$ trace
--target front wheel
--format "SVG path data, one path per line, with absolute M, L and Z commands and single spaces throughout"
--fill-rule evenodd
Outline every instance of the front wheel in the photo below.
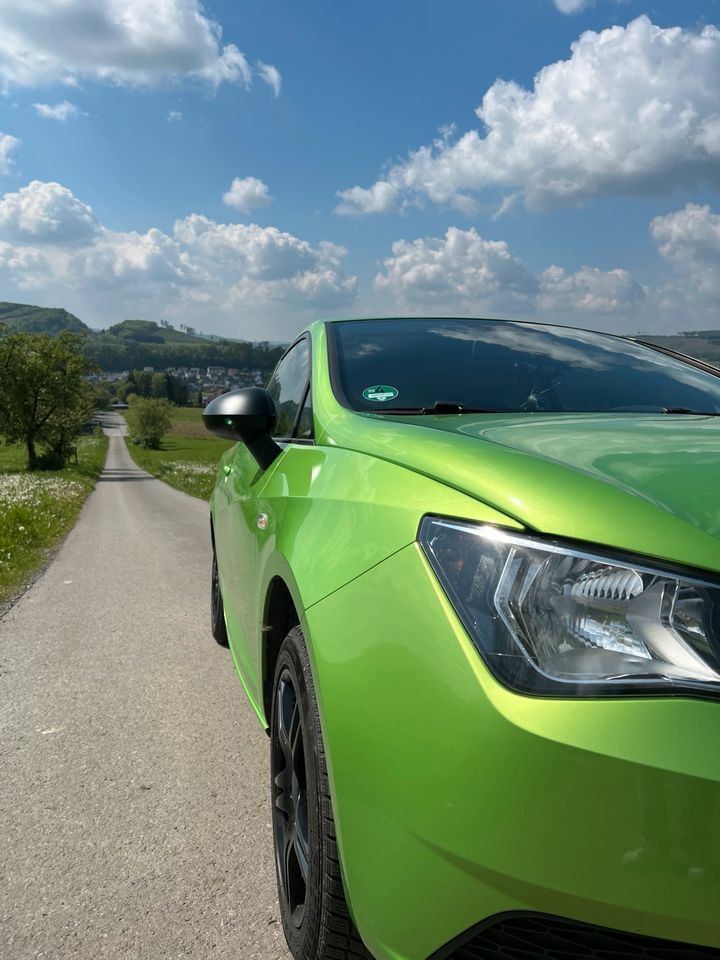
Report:
M 284 933 L 294 960 L 373 960 L 359 937 L 349 913 L 342 884 L 325 757 L 314 688 L 306 645 L 300 626 L 290 631 L 280 650 L 275 671 L 271 720 L 271 775 L 272 821 L 279 903 Z

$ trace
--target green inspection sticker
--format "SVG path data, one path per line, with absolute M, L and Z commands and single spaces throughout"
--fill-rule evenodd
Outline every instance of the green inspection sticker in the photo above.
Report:
M 374 385 L 364 389 L 362 395 L 366 400 L 378 402 L 384 402 L 395 399 L 398 395 L 398 390 L 392 386 L 386 385 Z

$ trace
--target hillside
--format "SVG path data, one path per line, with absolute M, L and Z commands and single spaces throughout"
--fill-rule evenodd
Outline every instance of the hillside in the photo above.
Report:
M 197 335 L 192 328 L 177 330 L 168 324 L 158 324 L 153 321 L 132 319 L 123 321 L 103 331 L 94 332 L 87 338 L 86 353 L 105 371 L 140 369 L 148 365 L 160 370 L 169 367 L 205 367 L 211 365 L 268 371 L 273 368 L 282 351 L 267 344 L 256 345 L 247 341 L 231 341 Z
M 120 341 L 133 343 L 174 344 L 190 345 L 195 344 L 206 344 L 211 341 L 207 338 L 175 329 L 170 325 L 157 324 L 153 321 L 134 319 L 129 319 L 120 322 L 110 327 L 106 330 L 94 333 L 94 338 L 105 341 L 112 337 L 114 341 Z M 214 341 L 221 338 L 211 338 Z
M 160 371 L 172 366 L 201 367 L 213 365 L 243 369 L 257 369 L 264 373 L 271 371 L 282 353 L 282 348 L 272 344 L 199 336 L 192 328 L 176 329 L 169 324 L 136 319 L 125 320 L 101 331 L 94 331 L 75 316 L 64 309 L 38 307 L 34 305 L 0 302 L 0 322 L 17 331 L 56 334 L 63 330 L 84 334 L 86 338 L 85 352 L 103 371 L 118 371 L 144 368 L 149 365 Z
M 665 335 L 639 334 L 637 339 L 656 344 L 680 353 L 700 359 L 716 365 L 720 365 L 720 330 L 711 330 L 682 333 L 673 335 Z
M 0 322 L 12 329 L 21 332 L 34 332 L 54 334 L 66 330 L 76 333 L 91 333 L 90 328 L 77 317 L 62 308 L 45 308 L 32 305 L 7 302 L 0 302 Z

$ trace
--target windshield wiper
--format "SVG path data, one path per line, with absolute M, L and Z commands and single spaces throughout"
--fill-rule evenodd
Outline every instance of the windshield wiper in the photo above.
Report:
M 405 414 L 410 415 L 462 414 L 491 414 L 505 412 L 500 410 L 494 409 L 478 408 L 467 406 L 458 402 L 450 401 L 436 401 L 432 407 L 410 407 L 406 408 L 396 407 L 385 407 L 377 410 L 377 413 L 388 413 L 401 415 Z
M 689 415 L 711 417 L 720 416 L 720 412 L 699 411 L 683 407 L 663 407 L 661 412 L 664 414 L 681 415 Z

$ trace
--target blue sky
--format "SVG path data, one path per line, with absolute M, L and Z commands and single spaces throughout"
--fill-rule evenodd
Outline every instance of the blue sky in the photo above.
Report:
M 715 328 L 720 289 L 720 5 L 718 0 L 643 3 L 638 0 L 498 0 L 292 3 L 287 0 L 206 3 L 178 0 L 152 5 L 136 0 L 45 0 L 29 12 L 12 0 L 0 0 L 0 298 L 67 307 L 97 328 L 129 316 L 191 324 L 208 332 L 260 339 L 286 338 L 313 316 L 414 313 L 532 317 L 624 332 Z

